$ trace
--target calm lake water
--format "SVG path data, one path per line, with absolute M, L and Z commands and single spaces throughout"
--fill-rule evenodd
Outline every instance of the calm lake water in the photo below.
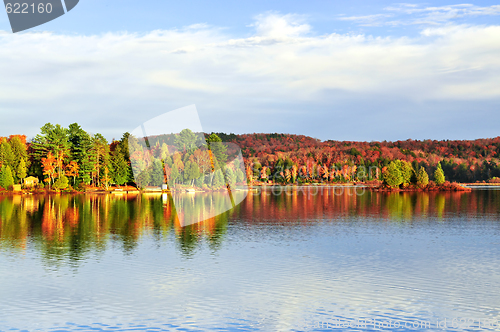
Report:
M 59 331 L 157 331 L 166 330 L 195 331 L 314 331 L 345 330 L 349 331 L 386 330 L 416 331 L 425 330 L 500 330 L 500 190 L 475 188 L 472 192 L 454 193 L 374 193 L 353 188 L 330 188 L 282 192 L 253 192 L 236 208 L 217 217 L 181 228 L 170 197 L 157 195 L 0 196 L 0 330 Z M 186 194 L 184 208 L 197 200 L 217 203 L 216 194 Z

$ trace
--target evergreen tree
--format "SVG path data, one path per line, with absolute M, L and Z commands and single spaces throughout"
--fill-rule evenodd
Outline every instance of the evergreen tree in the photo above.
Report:
M 168 180 L 170 185 L 174 187 L 179 178 L 179 172 L 177 166 L 174 164 L 173 164 L 169 179 Z
M 437 185 L 442 185 L 445 181 L 445 176 L 442 167 L 440 163 L 438 163 L 437 166 L 437 168 L 434 173 L 434 180 Z
M 215 171 L 215 172 L 212 184 L 212 189 L 217 189 L 222 188 L 225 184 L 224 178 L 221 169 L 219 169 Z
M 244 182 L 244 178 L 245 176 L 243 172 L 238 168 L 236 172 L 236 182 L 239 183 L 240 183 Z
M 232 187 L 236 184 L 236 175 L 232 170 L 232 169 L 228 167 L 225 169 L 226 179 L 228 184 Z
M 196 187 L 200 187 L 199 188 L 203 187 L 203 185 L 205 181 L 205 177 L 202 173 L 202 175 L 198 177 L 195 179 L 195 183 Z
M 13 178 L 11 169 L 9 165 L 3 165 L 1 169 L 0 180 L 0 187 L 4 188 L 6 190 L 10 190 L 12 185 L 14 184 L 14 178 Z
M 69 137 L 71 156 L 77 163 L 79 166 L 79 170 L 77 179 L 82 182 L 88 185 L 91 181 L 91 175 L 94 168 L 90 158 L 90 152 L 92 143 L 91 136 L 80 127 L 77 123 L 74 123 L 69 126 Z
M 156 186 L 161 186 L 164 182 L 164 178 L 163 167 L 161 161 L 157 159 L 153 161 L 151 168 L 151 185 Z
M 27 175 L 27 168 L 24 159 L 20 159 L 20 161 L 17 168 L 17 177 L 20 181 L 21 184 L 23 180 Z
M 189 162 L 186 164 L 185 173 L 185 179 L 192 185 L 195 179 L 197 179 L 200 175 L 200 171 L 198 166 L 196 163 L 187 161 Z
M 212 133 L 207 139 L 208 148 L 212 153 L 215 170 L 216 169 L 226 164 L 227 158 L 227 151 L 226 153 L 227 148 L 222 142 L 222 140 L 214 133 Z
M 3 165 L 9 166 L 12 168 L 14 164 L 14 155 L 10 144 L 6 139 L 2 139 L 1 143 L 0 144 L 0 164 Z
M 413 176 L 414 171 L 411 164 L 410 163 L 405 161 L 397 160 L 396 162 L 398 163 L 400 168 L 402 179 L 402 183 L 404 187 L 407 187 L 411 182 L 412 174 Z
M 47 122 L 41 129 L 41 133 L 36 136 L 32 141 L 31 148 L 32 146 L 34 159 L 38 163 L 40 163 L 42 158 L 46 157 L 50 151 L 56 160 L 57 173 L 59 177 L 63 174 L 64 161 L 71 155 L 70 130 L 64 128 L 59 125 L 53 125 Z
M 418 171 L 416 177 L 416 183 L 418 187 L 422 188 L 428 185 L 429 182 L 429 178 L 427 172 L 426 172 L 424 167 L 421 166 Z
M 13 155 L 13 162 L 11 166 L 12 170 L 15 171 L 13 175 L 16 183 L 22 181 L 27 175 L 27 168 L 29 163 L 28 158 L 27 148 L 22 139 L 18 136 L 12 136 L 9 142 L 10 143 Z M 20 176 L 19 172 L 20 168 L 24 170 L 24 176 Z M 19 167 L 22 161 L 24 163 L 23 167 Z
M 174 141 L 176 146 L 179 151 L 184 153 L 192 151 L 196 149 L 197 147 L 198 136 L 189 129 L 183 129 L 179 134 L 175 136 Z
M 403 181 L 403 177 L 402 177 L 399 165 L 394 161 L 392 161 L 387 168 L 383 175 L 384 183 L 393 188 L 397 188 Z

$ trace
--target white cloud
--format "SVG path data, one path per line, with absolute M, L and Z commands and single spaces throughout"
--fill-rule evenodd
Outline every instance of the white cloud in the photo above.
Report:
M 33 135 L 44 122 L 67 124 L 77 121 L 94 132 L 99 131 L 112 137 L 164 112 L 195 103 L 205 126 L 209 129 L 242 132 L 267 131 L 295 131 L 302 126 L 307 134 L 304 116 L 313 122 L 325 118 L 324 111 L 339 101 L 352 105 L 371 98 L 388 100 L 387 106 L 395 100 L 410 104 L 436 101 L 459 101 L 500 100 L 500 26 L 450 26 L 424 29 L 418 38 L 379 38 L 362 35 L 314 35 L 312 27 L 300 16 L 271 14 L 258 16 L 254 24 L 255 34 L 246 38 L 235 39 L 225 34 L 223 29 L 201 25 L 176 30 L 154 31 L 147 34 L 112 33 L 95 36 L 63 35 L 46 33 L 0 34 L 0 109 L 3 119 L 0 129 L 3 135 L 21 132 Z M 328 115 L 325 122 L 335 121 L 336 115 Z M 326 131 L 315 136 L 328 137 Z M 301 112 L 299 105 L 306 105 Z
M 500 15 L 500 5 L 495 5 L 484 7 L 468 4 L 461 4 L 445 6 L 436 6 L 424 7 L 414 4 L 400 4 L 383 8 L 387 12 L 383 14 L 376 14 L 357 16 L 342 16 L 337 19 L 341 20 L 357 22 L 360 26 L 391 26 L 414 25 L 437 25 L 449 23 L 459 18 L 481 16 L 493 16 Z

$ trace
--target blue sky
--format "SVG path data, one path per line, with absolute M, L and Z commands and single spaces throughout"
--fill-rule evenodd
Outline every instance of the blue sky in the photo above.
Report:
M 103 133 L 108 138 L 119 138 L 121 134 L 162 113 L 195 103 L 205 130 L 241 133 L 258 132 L 278 132 L 304 134 L 323 139 L 351 140 L 444 139 L 473 139 L 500 135 L 500 4 L 485 1 L 472 3 L 454 2 L 398 3 L 383 1 L 168 1 L 82 0 L 75 9 L 58 19 L 23 33 L 11 34 L 6 13 L 0 14 L 0 74 L 0 135 L 23 133 L 34 136 L 45 122 L 65 124 L 77 122 L 90 131 Z

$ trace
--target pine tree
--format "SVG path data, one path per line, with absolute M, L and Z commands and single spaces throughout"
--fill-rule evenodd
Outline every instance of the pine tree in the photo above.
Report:
M 221 170 L 219 169 L 217 170 L 216 170 L 214 175 L 212 185 L 212 189 L 217 189 L 222 188 L 225 184 L 223 175 Z
M 395 161 L 399 163 L 402 179 L 402 183 L 404 187 L 406 187 L 411 183 L 411 179 L 414 172 L 412 165 L 408 162 L 400 160 Z
M 235 185 L 236 181 L 236 175 L 228 166 L 225 170 L 226 178 L 227 181 L 230 186 L 233 187 Z
M 440 163 L 438 163 L 437 166 L 437 168 L 434 173 L 434 179 L 436 184 L 438 185 L 442 185 L 445 181 L 445 176 L 442 167 Z
M 14 184 L 14 180 L 12 174 L 11 168 L 7 165 L 3 165 L 1 169 L 0 180 L 0 187 L 4 188 L 6 190 L 10 190 L 12 185 Z
M 244 174 L 241 170 L 241 169 L 238 168 L 236 172 L 236 179 L 237 183 L 241 183 L 244 182 L 245 178 Z M 289 181 L 290 178 L 288 177 L 287 181 Z M 290 173 L 287 169 L 288 173 L 289 175 Z
M 23 179 L 26 178 L 27 174 L 27 168 L 24 159 L 20 159 L 20 161 L 17 168 L 17 177 L 20 181 L 22 184 Z
M 170 186 L 175 187 L 176 181 L 178 180 L 179 176 L 179 172 L 177 166 L 174 164 L 173 164 L 169 179 L 168 178 L 169 184 Z
M 416 182 L 418 187 L 422 188 L 428 185 L 429 182 L 429 178 L 427 172 L 426 172 L 424 167 L 421 166 L 416 176 Z
M 403 182 L 403 178 L 401 174 L 400 168 L 396 162 L 392 161 L 387 168 L 383 175 L 384 183 L 393 188 L 397 188 Z

